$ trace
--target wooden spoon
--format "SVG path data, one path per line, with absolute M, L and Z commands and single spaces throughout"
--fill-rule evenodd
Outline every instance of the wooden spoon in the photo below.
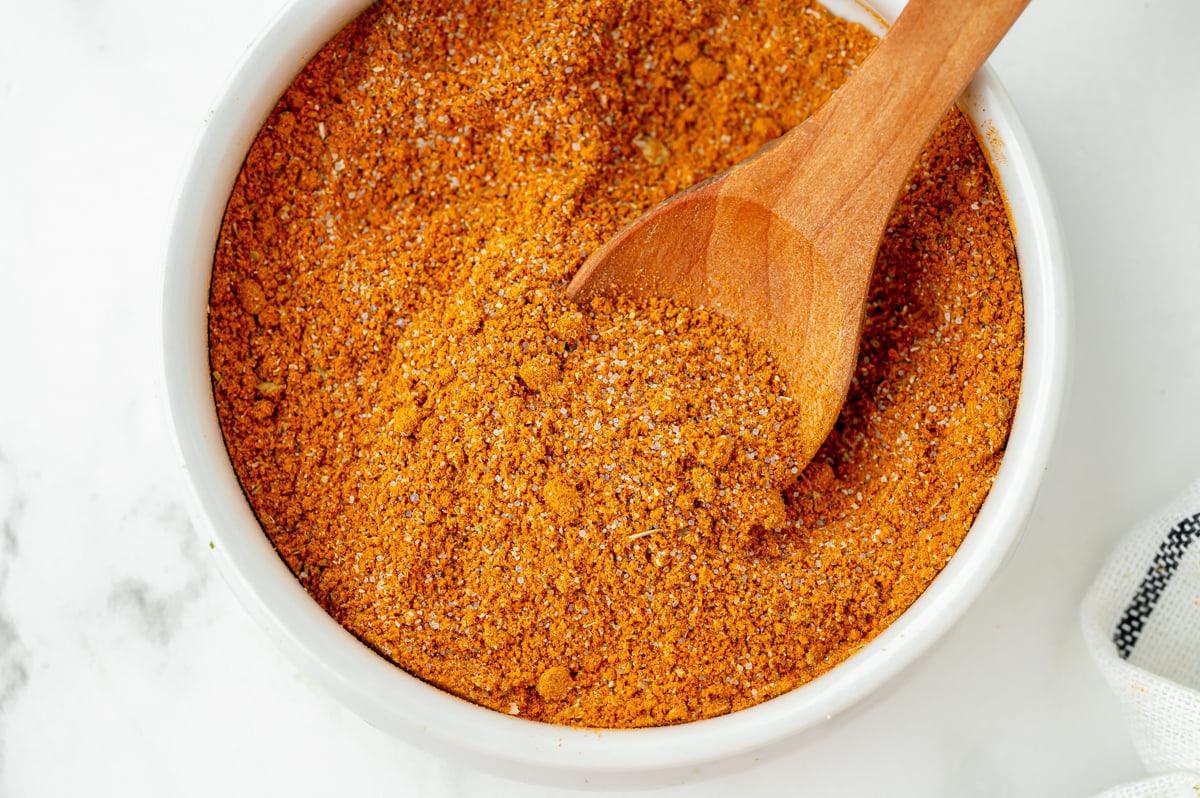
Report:
M 804 426 L 796 454 L 807 464 L 828 434 L 840 412 L 855 368 L 869 282 L 885 227 L 915 159 L 956 98 L 1030 0 L 910 0 L 893 27 L 853 76 L 808 120 L 733 167 L 665 201 L 632 223 L 588 258 L 567 288 L 567 297 L 581 301 L 611 289 L 638 295 L 658 294 L 692 306 L 711 307 L 736 320 L 768 343 L 787 377 L 790 398 L 799 403 Z

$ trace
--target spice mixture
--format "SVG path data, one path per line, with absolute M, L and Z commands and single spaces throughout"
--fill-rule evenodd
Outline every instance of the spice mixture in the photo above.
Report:
M 1018 393 L 1023 334 L 1019 274 L 1003 200 L 967 123 L 953 110 L 928 145 L 893 216 L 872 284 L 858 371 L 839 425 L 803 472 L 789 448 L 797 422 L 783 381 L 765 348 L 710 311 L 613 297 L 576 308 L 560 291 L 590 251 L 653 204 L 734 163 L 809 115 L 869 52 L 874 37 L 801 0 L 671 2 L 486 0 L 479 2 L 380 2 L 320 51 L 279 102 L 250 152 L 224 217 L 211 285 L 210 348 L 217 407 L 231 459 L 266 533 L 312 597 L 351 632 L 400 667 L 442 689 L 503 712 L 563 724 L 624 728 L 689 721 L 749 706 L 801 685 L 853 654 L 919 597 L 962 540 L 994 479 Z

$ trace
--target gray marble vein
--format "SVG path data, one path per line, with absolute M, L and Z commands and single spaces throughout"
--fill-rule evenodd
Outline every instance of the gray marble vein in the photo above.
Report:
M 7 457 L 0 450 L 0 774 L 5 772 L 4 724 L 7 712 L 29 682 L 30 668 L 27 652 L 20 638 L 15 620 L 7 610 L 7 586 L 20 551 L 18 529 L 25 501 L 18 488 L 15 472 Z
M 126 515 L 126 521 L 135 534 L 164 535 L 172 538 L 179 550 L 182 573 L 171 574 L 175 578 L 165 578 L 160 574 L 128 574 L 115 579 L 107 596 L 106 606 L 115 613 L 130 620 L 148 642 L 165 647 L 171 643 L 185 614 L 201 594 L 209 578 L 210 571 L 202 559 L 202 550 L 184 507 L 177 501 L 164 500 L 157 495 L 149 495 L 141 499 Z

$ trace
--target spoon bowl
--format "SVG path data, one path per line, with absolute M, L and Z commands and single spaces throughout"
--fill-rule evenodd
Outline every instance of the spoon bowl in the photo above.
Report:
M 655 294 L 689 305 L 710 307 L 740 322 L 751 334 L 767 342 L 787 378 L 789 393 L 804 419 L 795 452 L 801 464 L 811 460 L 839 415 L 855 368 L 870 278 L 887 222 L 917 156 L 948 109 L 1030 0 L 910 0 L 897 22 L 857 72 L 810 119 L 731 168 L 663 202 L 625 228 L 587 259 L 566 289 L 567 297 L 581 301 L 613 289 L 637 296 Z

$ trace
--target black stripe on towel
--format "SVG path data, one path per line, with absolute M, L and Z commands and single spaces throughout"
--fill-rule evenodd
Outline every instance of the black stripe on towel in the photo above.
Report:
M 1161 543 L 1152 564 L 1148 569 L 1131 601 L 1127 606 L 1113 634 L 1113 641 L 1122 659 L 1128 659 L 1141 633 L 1161 594 L 1176 571 L 1188 547 L 1200 537 L 1200 512 L 1181 521 L 1171 529 Z

